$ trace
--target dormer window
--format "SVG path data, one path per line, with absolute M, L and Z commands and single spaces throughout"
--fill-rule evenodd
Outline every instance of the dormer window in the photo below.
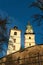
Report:
M 14 32 L 14 35 L 17 35 L 17 32 Z

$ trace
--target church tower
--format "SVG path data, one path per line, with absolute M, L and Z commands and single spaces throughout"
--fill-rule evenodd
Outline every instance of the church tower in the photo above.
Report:
M 21 46 L 21 30 L 17 30 L 19 29 L 15 26 L 14 28 L 10 30 L 10 36 L 8 46 L 7 55 L 17 51 L 20 50 Z
M 35 32 L 34 34 L 33 29 L 31 25 L 30 24 L 29 22 L 28 25 L 26 27 L 26 31 L 24 35 L 24 42 L 25 48 L 32 46 L 36 45 L 35 44 Z

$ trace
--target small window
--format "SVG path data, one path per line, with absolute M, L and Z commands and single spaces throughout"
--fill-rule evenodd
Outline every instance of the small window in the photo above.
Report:
M 17 35 L 17 32 L 14 32 L 14 35 Z
M 15 46 L 13 46 L 13 50 L 15 50 Z
M 14 43 L 16 43 L 16 39 L 14 39 Z
M 31 43 L 29 43 L 29 46 L 31 46 Z
M 28 38 L 31 39 L 31 37 Z

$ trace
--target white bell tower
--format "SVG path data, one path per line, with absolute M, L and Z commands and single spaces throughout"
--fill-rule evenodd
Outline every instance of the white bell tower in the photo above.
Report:
M 10 35 L 9 42 L 8 46 L 7 55 L 17 51 L 20 50 L 21 46 L 21 30 L 17 30 L 19 29 L 15 26 L 14 28 L 10 30 Z
M 31 25 L 30 24 L 29 22 L 26 28 L 26 31 L 24 35 L 24 42 L 25 48 L 32 46 L 36 45 L 35 44 L 35 32 L 34 34 L 33 29 Z

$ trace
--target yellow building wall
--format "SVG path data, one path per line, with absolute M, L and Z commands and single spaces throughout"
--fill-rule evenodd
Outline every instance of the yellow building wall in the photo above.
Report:
M 9 42 L 8 47 L 7 54 L 10 54 L 19 50 L 20 50 L 21 46 L 21 31 L 16 29 L 17 30 L 11 29 L 10 34 Z M 14 32 L 17 32 L 17 35 L 14 35 Z M 16 42 L 14 42 L 14 39 L 16 39 Z M 14 49 L 14 47 L 15 47 L 15 48 Z
M 33 34 L 25 34 L 25 35 L 24 39 L 25 37 L 24 42 L 25 48 L 32 46 L 36 45 L 35 44 L 35 35 Z M 31 39 L 28 38 L 31 37 Z

